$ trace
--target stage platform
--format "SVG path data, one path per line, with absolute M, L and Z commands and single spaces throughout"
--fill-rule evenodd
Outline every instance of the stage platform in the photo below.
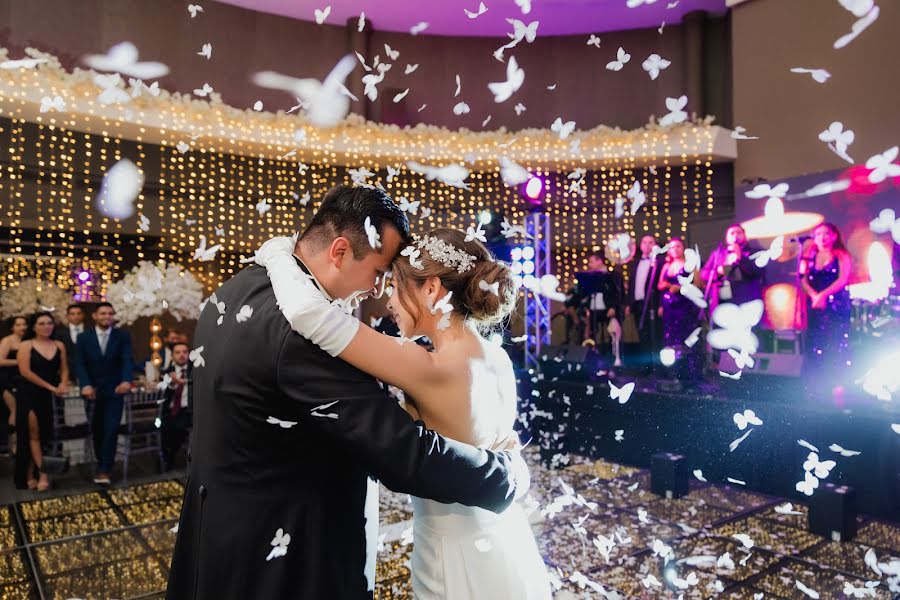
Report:
M 900 519 L 900 436 L 890 426 L 900 423 L 900 402 L 882 402 L 860 394 L 836 398 L 809 399 L 799 379 L 767 376 L 746 376 L 739 381 L 709 378 L 691 392 L 664 392 L 673 383 L 653 378 L 639 378 L 620 373 L 612 379 L 617 387 L 635 381 L 635 390 L 625 405 L 611 398 L 608 377 L 591 374 L 591 379 L 564 377 L 539 380 L 540 375 L 520 373 L 521 418 L 540 447 L 545 465 L 560 461 L 568 453 L 609 460 L 647 469 L 652 454 L 670 452 L 686 456 L 691 470 L 700 469 L 708 481 L 724 483 L 730 478 L 745 482 L 744 489 L 802 501 L 808 498 L 795 490 L 796 483 L 805 479 L 803 465 L 811 450 L 797 442 L 803 440 L 817 448 L 820 460 L 835 460 L 837 464 L 825 482 L 850 486 L 857 490 L 859 512 L 885 518 Z M 739 430 L 733 416 L 750 409 L 763 423 Z M 861 454 L 846 457 L 829 449 L 833 444 Z M 731 452 L 728 446 L 750 430 L 754 430 Z

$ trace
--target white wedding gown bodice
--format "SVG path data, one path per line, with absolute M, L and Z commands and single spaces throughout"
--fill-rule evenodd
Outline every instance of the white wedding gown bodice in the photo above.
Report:
M 524 511 L 519 503 L 514 503 L 501 514 L 459 504 L 445 504 L 424 498 L 414 498 L 413 547 L 411 566 L 413 588 L 416 598 L 422 600 L 474 600 L 478 599 L 525 600 L 550 599 L 550 591 L 547 574 Z M 481 357 L 470 362 L 469 441 L 481 447 L 489 447 L 493 441 L 511 429 L 516 417 L 516 392 L 513 372 L 505 351 L 485 340 L 481 340 Z
M 410 559 L 414 594 L 418 600 L 549 600 L 551 596 L 549 579 L 524 511 L 517 501 L 501 514 L 459 504 L 444 504 L 432 500 L 413 497 L 413 551 Z M 356 333 L 360 322 L 343 310 L 340 302 L 329 302 L 312 278 L 304 273 L 293 258 L 294 241 L 290 238 L 272 238 L 256 254 L 256 262 L 267 268 L 279 306 L 294 330 L 334 356 L 340 354 Z M 503 350 L 484 342 L 484 368 L 473 368 L 472 390 L 497 390 L 471 399 L 472 438 L 489 444 L 498 434 L 509 430 L 515 418 L 515 381 L 503 382 L 497 378 L 504 370 L 490 366 L 499 362 Z

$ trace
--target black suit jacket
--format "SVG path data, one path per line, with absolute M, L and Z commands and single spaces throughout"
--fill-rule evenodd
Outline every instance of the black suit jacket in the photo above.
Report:
M 67 352 L 67 359 L 69 366 L 70 373 L 72 377 L 77 377 L 77 372 L 76 341 L 72 338 L 70 329 L 67 323 L 56 327 L 53 338 L 63 342 Z M 88 325 L 84 324 L 84 331 L 88 330 Z
M 645 299 L 650 299 L 651 303 L 650 308 L 658 308 L 659 304 L 659 293 L 657 286 L 660 277 L 664 269 L 664 260 L 662 256 L 658 255 L 655 260 L 656 264 L 656 274 L 653 273 L 653 264 L 651 261 L 651 269 L 646 280 Z M 635 293 L 637 278 L 637 269 L 641 260 L 641 256 L 635 256 L 626 266 L 629 278 L 626 298 L 627 304 L 632 305 L 635 301 Z M 636 318 L 640 319 L 640 314 Z
M 364 573 L 367 551 L 374 553 L 376 540 L 366 538 L 366 519 L 377 519 L 377 514 L 365 514 L 368 474 L 378 477 L 391 489 L 445 502 L 458 502 L 500 512 L 512 502 L 514 487 L 507 454 L 493 454 L 441 437 L 410 418 L 372 377 L 331 356 L 292 330 L 277 306 L 266 270 L 253 264 L 215 291 L 230 313 L 219 326 L 216 307 L 206 306 L 198 322 L 193 342 L 206 364 L 193 368 L 194 418 L 191 470 L 186 489 L 166 596 L 168 600 L 209 599 L 370 599 L 373 595 Z M 267 560 L 278 531 L 291 536 L 285 555 Z M 239 324 L 233 316 L 243 304 L 253 307 L 253 318 Z
M 124 382 L 131 382 L 133 378 L 133 360 L 130 336 L 127 331 L 111 327 L 106 353 L 102 353 L 95 327 L 89 327 L 78 336 L 76 355 L 76 371 L 80 387 L 92 386 L 99 392 L 110 395 L 118 384 Z

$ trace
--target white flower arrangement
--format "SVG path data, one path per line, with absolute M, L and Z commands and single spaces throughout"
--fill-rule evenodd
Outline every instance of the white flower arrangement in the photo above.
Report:
M 200 305 L 203 299 L 203 290 L 202 285 L 191 272 L 180 265 L 174 263 L 142 261 L 120 280 L 110 285 L 107 291 L 107 299 L 115 308 L 118 321 L 122 324 L 128 325 L 141 317 L 155 317 L 167 312 L 178 321 L 185 319 L 198 319 L 200 312 Z
M 67 306 L 73 302 L 73 295 L 52 284 L 33 278 L 26 278 L 4 291 L 0 300 L 0 318 L 9 318 L 15 316 L 28 316 L 43 310 L 51 312 L 57 322 L 62 322 Z

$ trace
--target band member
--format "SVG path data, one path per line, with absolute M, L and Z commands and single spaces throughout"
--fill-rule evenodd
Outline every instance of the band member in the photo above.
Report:
M 711 254 L 701 272 L 701 278 L 706 284 L 706 299 L 709 304 L 709 315 L 713 313 L 718 304 L 722 302 L 741 304 L 762 298 L 764 270 L 756 265 L 750 256 L 755 250 L 748 247 L 746 233 L 741 225 L 733 224 L 726 229 L 725 239 Z
M 812 243 L 804 248 L 800 269 L 800 284 L 807 297 L 807 325 L 804 366 L 805 379 L 810 382 L 817 381 L 824 385 L 834 381 L 837 375 L 845 372 L 850 363 L 849 339 L 851 310 L 851 300 L 847 286 L 851 269 L 851 258 L 842 241 L 840 232 L 834 224 L 825 222 L 814 228 Z
M 588 258 L 588 271 L 576 274 L 576 285 L 574 296 L 578 299 L 580 312 L 587 316 L 586 323 L 585 340 L 593 340 L 597 344 L 606 331 L 609 335 L 616 365 L 622 364 L 619 351 L 621 338 L 620 306 L 625 294 L 621 274 L 607 270 L 601 252 L 594 252 Z
M 685 341 L 700 323 L 700 318 L 695 304 L 686 296 L 681 293 L 681 281 L 679 277 L 685 278 L 692 274 L 686 270 L 683 239 L 674 236 L 668 243 L 669 249 L 663 269 L 656 288 L 662 293 L 661 304 L 659 312 L 662 317 L 663 335 L 663 346 L 680 350 L 684 356 L 684 360 L 677 367 L 679 378 L 690 384 L 696 381 L 701 373 L 701 368 L 697 345 L 689 349 Z
M 657 286 L 664 264 L 663 256 L 653 257 L 652 252 L 657 240 L 651 235 L 643 235 L 640 244 L 640 257 L 636 256 L 627 265 L 629 277 L 625 308 L 625 315 L 632 314 L 638 332 L 640 353 L 639 366 L 646 371 L 651 370 L 657 356 L 662 335 L 657 312 L 660 296 Z

